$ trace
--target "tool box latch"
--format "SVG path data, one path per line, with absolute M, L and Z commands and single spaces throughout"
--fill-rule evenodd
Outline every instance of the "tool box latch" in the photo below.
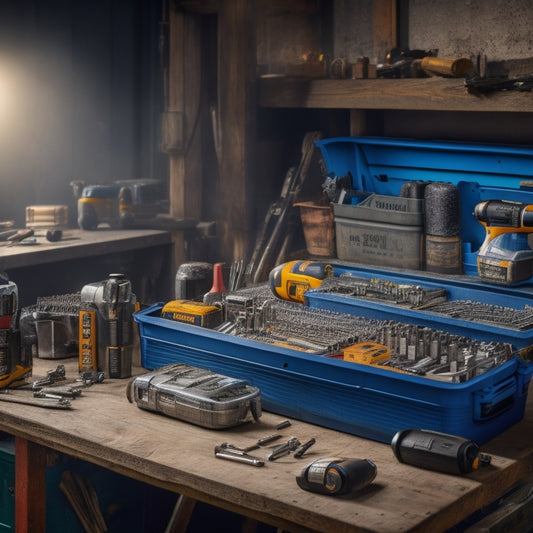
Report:
M 487 387 L 474 393 L 474 421 L 482 421 L 494 418 L 513 407 L 515 399 L 515 394 L 517 390 L 517 383 L 516 376 L 512 376 L 492 386 Z

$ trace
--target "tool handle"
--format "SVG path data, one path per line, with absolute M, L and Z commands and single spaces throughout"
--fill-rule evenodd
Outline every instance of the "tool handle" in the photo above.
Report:
M 427 430 L 407 429 L 397 432 L 391 442 L 391 446 L 395 456 L 400 462 L 431 470 L 452 474 L 462 474 L 470 472 L 477 468 L 480 451 L 478 445 L 472 441 L 461 437 Z
M 455 76 L 459 77 L 464 75 L 472 69 L 472 62 L 466 58 L 440 58 L 428 56 L 423 58 L 421 61 L 421 65 L 422 69 L 428 71 L 448 76 Z

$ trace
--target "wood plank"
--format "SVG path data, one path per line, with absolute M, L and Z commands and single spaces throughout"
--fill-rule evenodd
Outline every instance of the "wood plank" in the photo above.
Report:
M 116 230 L 100 229 L 96 231 L 68 230 L 64 232 L 62 241 L 50 242 L 43 237 L 38 237 L 36 245 L 0 246 L 0 271 L 23 267 L 28 267 L 67 260 L 80 259 L 100 256 L 113 253 L 119 253 L 157 246 L 171 245 L 170 232 L 157 230 Z
M 333 109 L 340 108 L 453 111 L 468 111 L 514 112 L 533 113 L 533 95 L 529 92 L 508 91 L 479 96 L 468 94 L 461 79 L 447 79 L 436 77 L 432 78 L 348 80 L 302 80 L 285 78 L 271 79 L 259 79 L 259 105 L 263 107 L 286 108 L 284 107 Z
M 533 403 L 530 396 L 525 419 L 485 446 L 483 450 L 492 455 L 491 466 L 464 476 L 450 476 L 397 463 L 389 445 L 293 420 L 291 427 L 281 431 L 285 437 L 296 436 L 302 441 L 314 437 L 317 442 L 301 461 L 289 456 L 256 468 L 214 458 L 214 446 L 223 442 L 245 446 L 273 432 L 283 416 L 265 412 L 259 422 L 219 431 L 211 431 L 139 409 L 126 399 L 127 380 L 107 380 L 85 390 L 82 397 L 75 400 L 71 412 L 47 410 L 45 417 L 41 408 L 5 403 L 0 404 L 0 429 L 54 449 L 95 463 L 131 477 L 222 507 L 291 531 L 355 532 L 440 531 L 450 527 L 476 509 L 488 503 L 524 476 L 533 465 L 533 447 L 529 437 L 533 428 Z M 378 475 L 374 483 L 354 498 L 330 498 L 299 490 L 294 478 L 311 459 L 325 456 L 366 457 L 377 463 Z M 43 377 L 50 366 L 49 361 L 35 360 L 34 378 Z M 66 360 L 67 378 L 77 374 L 76 361 Z M 263 448 L 252 453 L 265 458 L 269 448 Z
M 250 245 L 250 230 L 253 221 L 252 214 L 254 205 L 253 196 L 253 169 L 255 134 L 256 107 L 255 90 L 256 70 L 255 15 L 257 7 L 256 0 L 237 0 L 230 2 L 221 0 L 219 4 L 218 17 L 218 113 L 220 128 L 220 143 L 222 156 L 219 162 L 220 188 L 218 192 L 220 199 L 220 211 L 217 219 L 221 233 L 221 248 L 224 260 L 245 259 Z
M 15 437 L 15 524 L 17 533 L 40 533 L 46 530 L 46 450 L 41 446 L 25 439 L 20 437 Z
M 372 2 L 373 16 L 373 34 L 374 40 L 373 53 L 372 57 L 380 58 L 380 60 L 384 60 L 388 52 L 393 48 L 397 46 L 397 15 L 396 0 L 375 0 Z
M 177 148 L 169 152 L 169 184 L 170 216 L 177 219 L 191 219 L 200 220 L 202 212 L 202 190 L 201 105 L 203 92 L 201 84 L 202 72 L 201 20 L 199 15 L 184 12 L 178 9 L 175 3 L 171 3 L 169 18 L 169 65 L 168 114 L 176 116 L 175 126 L 181 128 L 175 134 Z M 174 231 L 173 235 L 175 256 L 173 268 L 187 260 L 187 244 L 182 231 Z

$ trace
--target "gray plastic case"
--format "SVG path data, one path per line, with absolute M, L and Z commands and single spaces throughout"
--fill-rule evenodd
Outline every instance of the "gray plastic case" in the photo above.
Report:
M 246 381 L 229 377 L 206 370 L 179 363 L 169 365 L 139 376 L 132 381 L 129 399 L 135 402 L 139 408 L 161 413 L 165 415 L 211 429 L 218 429 L 230 427 L 259 418 L 261 414 L 260 390 L 249 385 Z

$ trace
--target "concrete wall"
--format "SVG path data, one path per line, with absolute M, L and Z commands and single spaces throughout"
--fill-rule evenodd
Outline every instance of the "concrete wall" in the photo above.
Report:
M 496 61 L 508 59 L 533 57 L 533 3 L 529 0 L 410 0 L 406 2 L 408 9 L 408 34 L 409 47 L 424 49 L 438 48 L 440 57 L 470 56 L 479 54 L 486 57 L 488 61 Z
M 398 29 L 398 45 L 412 49 L 438 49 L 441 57 L 470 56 L 485 55 L 488 61 L 533 57 L 533 2 L 529 0 L 397 0 L 397 12 L 400 23 Z M 384 60 L 384 50 L 380 49 L 373 40 L 373 30 L 375 22 L 374 9 L 376 5 L 372 0 L 334 0 L 334 56 L 346 57 L 351 63 L 361 56 L 368 56 L 372 62 L 380 62 Z M 388 4 L 380 0 L 382 7 Z

